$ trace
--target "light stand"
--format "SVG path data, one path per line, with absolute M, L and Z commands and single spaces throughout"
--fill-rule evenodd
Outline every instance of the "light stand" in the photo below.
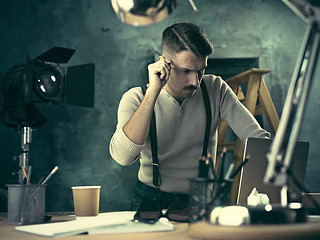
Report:
M 32 128 L 28 126 L 23 126 L 20 131 L 21 135 L 21 148 L 22 152 L 19 157 L 19 164 L 20 168 L 19 172 L 19 176 L 18 180 L 19 184 L 23 184 L 25 177 L 22 170 L 22 168 L 23 166 L 28 173 L 29 167 L 29 146 L 32 140 Z
M 294 71 L 283 110 L 278 129 L 267 156 L 268 164 L 264 179 L 264 183 L 281 187 L 281 203 L 282 207 L 288 207 L 288 177 L 294 173 L 290 173 L 290 169 L 292 157 L 301 126 L 310 89 L 315 66 L 318 55 L 320 35 L 319 26 L 319 16 L 317 13 L 319 9 L 304 1 L 300 0 L 289 1 L 287 0 L 283 0 L 292 10 L 308 24 Z

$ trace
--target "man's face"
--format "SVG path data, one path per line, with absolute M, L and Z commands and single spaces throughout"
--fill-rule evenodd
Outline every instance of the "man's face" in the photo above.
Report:
M 171 60 L 171 69 L 170 76 L 164 88 L 175 98 L 181 103 L 186 98 L 191 97 L 201 82 L 205 69 L 207 66 L 207 57 L 205 58 L 198 57 L 190 51 L 181 51 L 174 56 Z

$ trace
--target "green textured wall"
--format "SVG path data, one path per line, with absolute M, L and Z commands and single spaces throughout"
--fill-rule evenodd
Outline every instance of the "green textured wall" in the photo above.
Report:
M 281 114 L 294 67 L 306 26 L 285 4 L 278 0 L 221 0 L 211 1 L 201 0 L 195 1 L 199 10 L 199 15 L 194 15 L 188 1 L 178 1 L 178 7 L 168 19 L 154 25 L 142 27 L 134 27 L 122 24 L 115 18 L 108 0 L 71 0 L 67 1 L 39 0 L 28 1 L 20 0 L 6 0 L 0 2 L 0 79 L 16 63 L 24 62 L 28 53 L 33 58 L 54 46 L 58 46 L 76 49 L 76 52 L 69 62 L 69 66 L 87 63 L 95 63 L 95 107 L 91 109 L 72 106 L 68 106 L 71 121 L 67 123 L 48 123 L 33 133 L 30 154 L 30 162 L 33 167 L 32 181 L 36 182 L 56 165 L 61 168 L 51 180 L 47 188 L 47 211 L 58 211 L 73 210 L 71 186 L 78 185 L 101 185 L 101 210 L 122 210 L 129 209 L 132 190 L 136 179 L 138 164 L 128 167 L 121 167 L 112 160 L 108 151 L 109 141 L 115 128 L 117 107 L 123 92 L 131 87 L 145 83 L 147 74 L 146 67 L 153 58 L 155 51 L 159 51 L 162 30 L 172 23 L 185 21 L 197 24 L 206 31 L 215 48 L 215 52 L 212 57 L 240 57 L 259 57 L 260 67 L 273 70 L 264 77 L 279 115 Z M 320 100 L 317 96 L 320 83 L 315 79 L 299 140 L 309 141 L 311 145 L 305 185 L 310 191 L 319 192 L 320 188 L 318 138 L 320 134 L 318 124 Z M 20 154 L 20 136 L 18 132 L 0 123 L 0 187 L 6 189 L 5 184 L 15 182 L 17 178 L 11 175 L 15 165 L 11 157 Z M 4 100 L 0 97 L 0 107 Z

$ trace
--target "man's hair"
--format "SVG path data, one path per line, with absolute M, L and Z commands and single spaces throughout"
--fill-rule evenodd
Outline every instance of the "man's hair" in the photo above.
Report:
M 168 54 L 173 56 L 181 51 L 186 50 L 193 52 L 196 56 L 201 57 L 206 57 L 210 55 L 213 51 L 213 47 L 206 34 L 202 30 L 202 29 L 195 25 L 191 23 L 177 23 L 168 27 L 164 30 L 162 35 L 161 50 L 162 54 Z

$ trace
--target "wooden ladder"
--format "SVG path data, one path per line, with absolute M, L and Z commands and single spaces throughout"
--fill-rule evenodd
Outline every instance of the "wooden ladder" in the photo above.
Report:
M 251 69 L 226 80 L 226 81 L 246 108 L 255 116 L 265 114 L 267 120 L 272 133 L 275 134 L 279 123 L 279 118 L 266 85 L 264 79 L 261 77 L 265 74 L 270 72 L 272 70 L 253 68 Z M 219 124 L 218 135 L 217 157 L 216 158 L 215 170 L 217 170 L 220 160 L 220 155 L 223 149 L 226 148 L 227 152 L 233 152 L 233 162 L 236 168 L 243 162 L 244 145 L 238 137 L 235 142 L 225 142 L 226 135 L 228 129 L 228 125 L 225 121 L 221 119 Z M 231 192 L 231 203 L 236 205 L 237 198 L 240 179 L 240 173 L 235 177 Z M 240 84 L 248 82 L 246 94 L 244 94 Z M 258 98 L 260 103 L 257 106 Z

